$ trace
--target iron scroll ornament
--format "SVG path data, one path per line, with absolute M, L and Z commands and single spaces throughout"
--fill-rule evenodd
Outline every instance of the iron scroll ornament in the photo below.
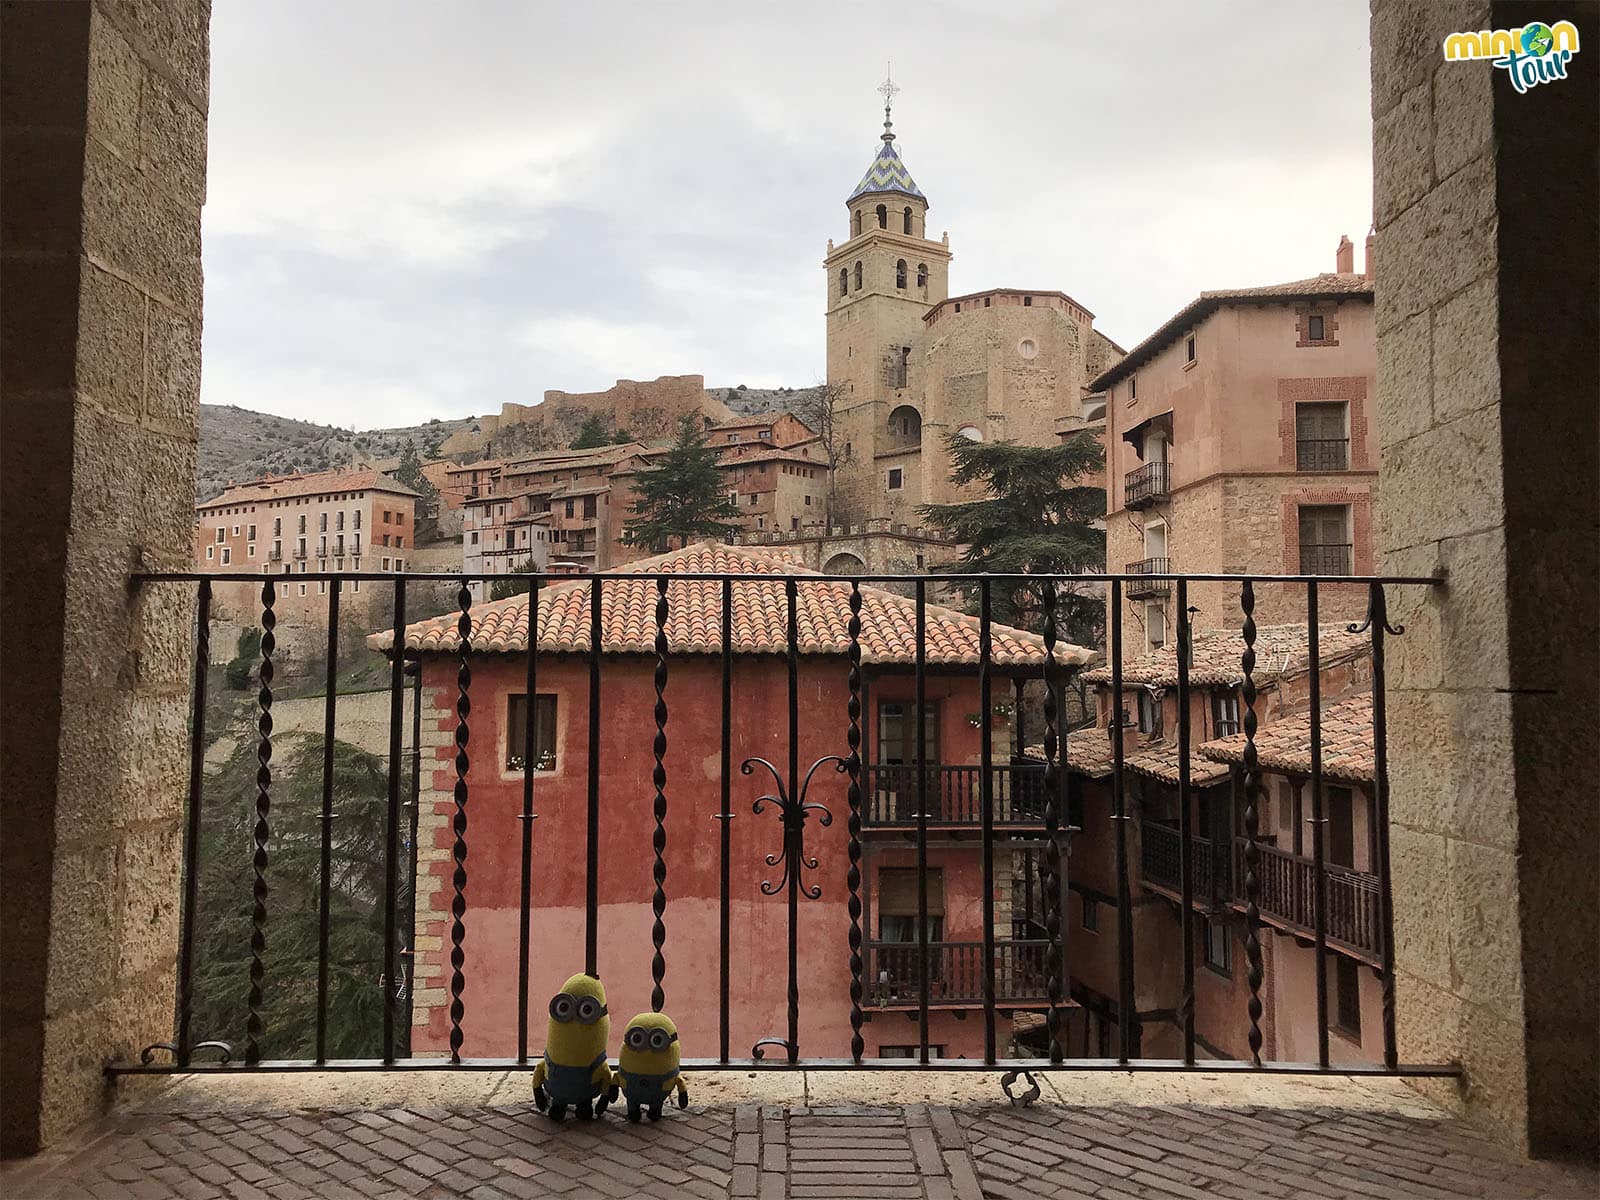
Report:
M 753 774 L 756 764 L 766 768 L 774 779 L 776 794 L 763 794 L 753 802 L 752 813 L 760 815 L 768 803 L 778 806 L 784 831 L 784 842 L 780 852 L 765 855 L 766 866 L 784 868 L 783 876 L 775 883 L 765 879 L 759 887 L 763 895 L 772 896 L 779 894 L 792 880 L 806 898 L 817 899 L 822 895 L 820 885 L 807 885 L 799 880 L 799 867 L 814 871 L 818 869 L 818 859 L 803 854 L 803 826 L 812 812 L 820 813 L 819 826 L 826 827 L 832 824 L 832 813 L 825 805 L 805 800 L 814 774 L 823 764 L 833 762 L 837 773 L 846 773 L 849 761 L 843 756 L 830 755 L 818 759 L 808 770 L 802 782 L 798 798 L 788 796 L 778 770 L 764 758 L 744 759 L 740 769 L 743 775 Z
M 815 761 L 803 777 L 797 795 L 791 796 L 785 788 L 781 774 L 769 761 L 758 757 L 744 760 L 740 768 L 742 775 L 752 775 L 758 763 L 772 775 L 776 792 L 759 796 L 752 804 L 752 813 L 760 815 L 769 803 L 777 807 L 782 820 L 783 842 L 780 851 L 764 855 L 768 867 L 783 867 L 783 875 L 775 882 L 765 879 L 760 885 L 761 893 L 769 897 L 788 891 L 790 956 L 788 993 L 789 1038 L 769 1037 L 758 1040 L 752 1048 L 752 1059 L 764 1060 L 766 1046 L 782 1046 L 792 1063 L 798 1055 L 798 983 L 795 952 L 797 934 L 796 919 L 799 896 L 817 900 L 821 895 L 821 885 L 802 882 L 802 870 L 818 870 L 818 860 L 804 852 L 804 827 L 810 815 L 817 812 L 820 826 L 832 825 L 832 814 L 825 805 L 805 800 L 815 772 L 826 763 L 833 763 L 838 774 L 849 770 L 849 759 L 838 755 L 828 755 Z

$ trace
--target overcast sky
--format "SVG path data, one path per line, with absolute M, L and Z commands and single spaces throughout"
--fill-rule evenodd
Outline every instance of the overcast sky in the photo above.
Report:
M 1064 290 L 1096 314 L 1096 328 L 1129 347 L 1202 289 L 1280 281 L 1330 270 L 1339 234 L 1361 243 L 1371 212 L 1367 7 L 1364 3 L 1052 3 L 1045 0 L 920 0 L 890 4 L 483 0 L 460 3 L 226 0 L 213 8 L 209 190 L 204 220 L 206 288 L 203 400 L 363 428 L 492 411 L 557 390 L 599 390 L 617 378 L 702 373 L 710 386 L 810 385 L 824 372 L 825 244 L 847 235 L 844 201 L 877 150 L 882 116 L 875 88 L 893 59 L 897 146 L 930 203 L 928 230 L 951 234 L 953 293 L 1001 286 Z

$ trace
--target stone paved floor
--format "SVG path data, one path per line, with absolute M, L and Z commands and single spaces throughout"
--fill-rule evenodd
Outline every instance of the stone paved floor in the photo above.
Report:
M 528 1200 L 545 1197 L 644 1197 L 826 1200 L 1007 1200 L 1011 1198 L 1315 1198 L 1590 1197 L 1600 1193 L 1594 1172 L 1519 1159 L 1471 1128 L 1423 1105 L 1349 1107 L 1199 1103 L 1068 1104 L 1049 1099 L 1021 1110 L 976 1095 L 955 1104 L 855 1105 L 825 1103 L 734 1104 L 671 1112 L 658 1124 L 631 1125 L 609 1112 L 601 1122 L 554 1124 L 524 1104 L 409 1104 L 393 1107 L 320 1107 L 270 1113 L 246 1109 L 119 1111 L 73 1143 L 0 1173 L 0 1192 L 17 1200 L 161 1200 L 321 1200 L 399 1196 L 438 1200 Z

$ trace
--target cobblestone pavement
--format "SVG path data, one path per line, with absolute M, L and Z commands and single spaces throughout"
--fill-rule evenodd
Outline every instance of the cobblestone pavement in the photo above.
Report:
M 630 1125 L 610 1115 L 600 1122 L 555 1124 L 526 1107 L 479 1106 L 312 1110 L 285 1114 L 120 1114 L 74 1145 L 5 1171 L 0 1188 L 14 1200 L 163 1200 L 319 1200 L 401 1196 L 435 1200 L 529 1200 L 546 1197 L 860 1198 L 874 1200 L 1007 1200 L 1011 1198 L 1315 1198 L 1593 1197 L 1595 1174 L 1518 1159 L 1459 1122 L 1377 1111 L 1166 1105 L 1087 1107 L 912 1106 L 745 1106 L 669 1113 L 659 1124 Z

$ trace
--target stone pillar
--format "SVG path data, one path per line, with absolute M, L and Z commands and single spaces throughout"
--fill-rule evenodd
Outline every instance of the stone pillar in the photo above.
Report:
M 1391 617 L 1407 626 L 1390 659 L 1392 826 L 1400 1047 L 1403 1060 L 1459 1060 L 1466 1077 L 1449 1095 L 1513 1143 L 1538 1153 L 1595 1152 L 1600 1025 L 1595 731 L 1600 724 L 1597 597 L 1600 480 L 1597 424 L 1596 67 L 1600 30 L 1595 4 L 1567 6 L 1583 41 L 1568 78 L 1516 93 L 1506 72 L 1485 62 L 1444 62 L 1441 39 L 1452 30 L 1517 29 L 1537 15 L 1519 4 L 1374 0 L 1371 25 L 1376 228 L 1381 269 L 1376 282 L 1384 570 L 1409 574 L 1447 572 L 1448 585 L 1430 596 L 1399 588 Z
M 59 0 L 0 6 L 4 189 L 0 196 L 4 290 L 0 345 L 5 370 L 0 459 L 6 683 L 0 703 L 5 783 L 0 795 L 5 928 L 0 1123 L 5 1155 L 30 1153 L 97 1110 L 107 1092 L 102 1066 L 171 1035 L 193 604 L 189 589 L 171 586 L 136 593 L 128 583 L 136 570 L 189 568 L 193 513 L 201 322 L 200 214 L 205 174 L 210 0 Z

